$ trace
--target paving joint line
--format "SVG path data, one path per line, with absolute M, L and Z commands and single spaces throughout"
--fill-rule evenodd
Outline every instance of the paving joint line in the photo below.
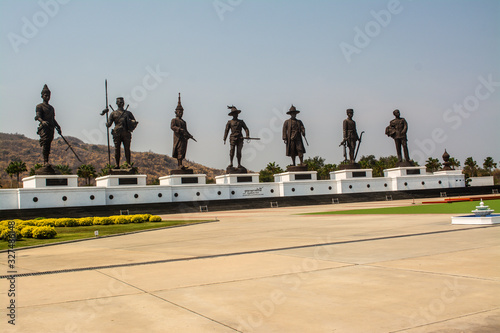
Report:
M 55 274 L 103 269 L 112 268 L 127 267 L 175 262 L 181 261 L 185 261 L 217 258 L 260 253 L 265 253 L 313 247 L 355 243 L 362 242 L 366 242 L 400 238 L 424 236 L 437 234 L 441 234 L 466 231 L 488 228 L 492 226 L 481 226 L 481 227 L 446 230 L 409 234 L 398 235 L 352 240 L 334 242 L 310 244 L 285 247 L 268 249 L 253 250 L 247 251 L 217 254 L 194 257 L 179 258 L 158 260 L 142 262 L 122 264 L 117 264 L 98 266 L 77 268 L 30 273 L 26 273 L 5 275 L 0 275 L 0 279 L 6 279 L 14 277 L 22 277 Z
M 97 272 L 108 277 L 127 285 L 144 293 L 151 296 L 159 299 L 170 304 L 180 308 L 211 321 L 223 326 L 231 329 L 237 332 L 244 333 L 240 331 L 223 323 L 190 309 L 183 306 L 175 303 L 164 298 L 154 294 L 148 291 L 131 284 L 113 276 L 97 270 Z
M 415 329 L 417 328 L 421 328 L 435 324 L 443 323 L 449 321 L 467 317 L 475 315 L 493 311 L 500 309 L 499 307 L 495 307 L 495 308 L 488 309 L 480 311 L 459 316 L 429 323 L 412 327 L 407 328 L 399 330 L 387 332 L 389 333 L 393 333 L 402 332 Z

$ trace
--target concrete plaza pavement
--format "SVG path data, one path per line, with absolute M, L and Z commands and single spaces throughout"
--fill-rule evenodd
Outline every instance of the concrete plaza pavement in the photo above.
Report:
M 166 219 L 183 219 L 218 218 L 214 222 L 16 251 L 16 268 L 19 275 L 15 281 L 16 326 L 8 324 L 9 279 L 0 279 L 0 332 L 408 332 L 500 332 L 500 227 L 492 226 L 451 225 L 451 214 L 417 215 L 297 215 L 303 213 L 345 209 L 412 205 L 411 200 L 395 201 L 179 214 L 162 216 Z M 7 253 L 0 253 L 0 276 L 7 273 Z

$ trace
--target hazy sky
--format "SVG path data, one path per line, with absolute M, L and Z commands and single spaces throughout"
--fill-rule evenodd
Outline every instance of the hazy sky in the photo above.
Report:
M 252 135 L 263 140 L 244 145 L 243 166 L 258 171 L 274 160 L 283 167 L 290 164 L 281 135 L 282 124 L 292 103 L 302 112 L 297 115 L 305 124 L 308 143 L 306 157 L 323 156 L 327 163 L 339 163 L 343 158 L 339 144 L 342 139 L 342 123 L 347 108 L 353 108 L 359 133 L 365 131 L 359 155 L 387 156 L 395 153 L 393 140 L 383 133 L 397 107 L 409 124 L 409 155 L 422 163 L 430 156 L 441 159 L 444 149 L 462 162 L 470 155 L 481 165 L 486 155 L 500 161 L 500 1 L 434 0 L 430 1 L 234 0 L 151 0 L 135 1 L 1 0 L 0 5 L 0 132 L 19 133 L 36 139 L 35 105 L 41 102 L 40 93 L 44 83 L 52 90 L 51 102 L 64 135 L 75 136 L 89 143 L 106 144 L 105 120 L 99 114 L 105 105 L 104 79 L 108 80 L 109 102 L 115 107 L 115 97 L 124 96 L 139 124 L 133 135 L 132 150 L 172 154 L 172 132 L 169 127 L 180 91 L 189 130 L 199 142 L 189 142 L 187 158 L 211 167 L 224 168 L 229 164 L 229 148 L 222 140 L 228 116 L 227 104 L 237 106 Z

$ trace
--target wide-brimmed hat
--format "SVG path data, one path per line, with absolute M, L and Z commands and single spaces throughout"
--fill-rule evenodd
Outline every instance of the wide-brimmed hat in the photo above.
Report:
M 233 115 L 241 113 L 241 110 L 239 110 L 233 105 L 231 106 L 227 106 L 227 108 L 231 110 L 228 114 L 229 116 L 233 116 Z
M 291 107 L 287 113 L 288 114 L 295 114 L 300 113 L 300 111 L 296 109 L 296 108 L 292 103 Z

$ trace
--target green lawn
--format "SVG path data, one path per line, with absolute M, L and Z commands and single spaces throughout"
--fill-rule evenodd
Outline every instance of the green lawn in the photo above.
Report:
M 313 213 L 309 213 L 308 215 L 321 214 L 442 214 L 471 214 L 471 210 L 473 210 L 479 205 L 479 201 L 469 201 L 465 202 L 458 202 L 438 204 L 418 204 L 401 207 L 389 207 L 369 209 L 362 209 L 339 211 L 333 211 Z M 494 209 L 496 213 L 500 213 L 500 200 L 486 200 L 483 202 L 491 208 L 489 209 Z
M 15 248 L 61 242 L 65 241 L 82 239 L 95 238 L 94 231 L 98 230 L 100 237 L 104 236 L 151 229 L 179 225 L 206 222 L 209 220 L 179 220 L 177 221 L 147 222 L 143 223 L 118 224 L 108 225 L 79 226 L 77 227 L 56 227 L 57 235 L 54 239 L 40 239 L 26 238 L 16 241 Z M 0 241 L 0 250 L 4 250 L 8 248 L 8 241 Z

